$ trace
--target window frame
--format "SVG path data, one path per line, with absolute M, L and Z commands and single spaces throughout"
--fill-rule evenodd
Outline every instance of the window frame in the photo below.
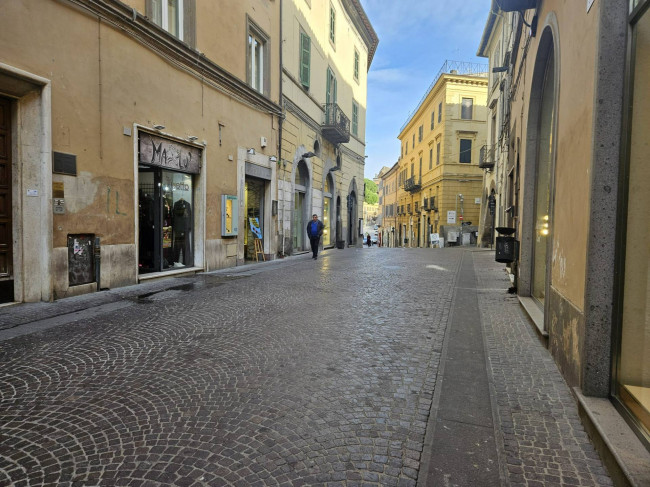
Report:
M 334 46 L 335 46 L 336 38 L 335 32 L 336 26 L 336 12 L 333 5 L 331 4 L 330 4 L 329 27 L 329 37 L 330 43 Z
M 357 49 L 355 47 L 354 52 L 353 77 L 358 83 L 359 81 L 360 58 L 360 55 Z
M 461 120 L 473 120 L 473 105 L 474 99 L 470 97 L 461 97 Z M 469 102 L 469 107 L 464 103 L 467 101 Z
M 471 164 L 472 154 L 472 139 L 460 138 L 459 141 L 459 163 L 464 164 Z M 469 149 L 463 149 L 463 142 L 469 142 Z M 466 161 L 464 155 L 467 152 Z
M 442 102 L 439 103 L 438 112 L 438 123 L 441 123 L 442 121 Z
M 152 23 L 172 36 L 194 48 L 195 46 L 195 0 L 177 0 L 178 16 L 178 34 L 174 34 L 168 29 L 169 25 L 168 10 L 163 8 L 167 0 L 146 0 L 145 7 L 145 14 Z M 163 16 L 165 20 L 163 23 Z
M 352 107 L 351 128 L 352 134 L 358 137 L 359 114 L 359 107 L 358 103 L 354 100 L 352 100 Z
M 299 57 L 299 77 L 301 85 L 304 89 L 308 91 L 310 87 L 311 61 L 311 39 L 302 28 L 300 30 Z M 306 39 L 308 47 L 305 51 L 304 42 Z M 308 58 L 305 64 L 305 52 Z M 306 69 L 306 75 L 304 74 Z
M 246 58 L 247 84 L 256 91 L 267 96 L 270 94 L 270 78 L 269 74 L 270 64 L 270 37 L 247 15 L 246 46 Z M 251 45 L 251 38 L 256 39 L 261 45 L 261 66 L 258 71 L 256 78 L 260 85 L 258 88 L 253 81 L 253 48 Z

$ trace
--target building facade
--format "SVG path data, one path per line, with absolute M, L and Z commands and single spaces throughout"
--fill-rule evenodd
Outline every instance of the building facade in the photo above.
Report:
M 257 228 L 264 254 L 277 254 L 275 205 L 280 136 L 280 3 L 263 0 L 229 1 L 227 10 L 218 3 L 190 0 L 64 1 L 20 0 L 7 3 L 0 18 L 0 103 L 2 118 L 2 228 L 0 284 L 4 301 L 40 301 L 126 285 L 165 275 L 211 270 L 235 265 L 253 257 Z
M 483 173 L 479 166 L 480 148 L 485 145 L 486 127 L 487 66 L 447 61 L 442 68 L 418 106 L 400 132 L 401 153 L 398 171 L 397 211 L 397 230 L 399 245 L 411 247 L 425 247 L 430 245 L 430 235 L 442 233 L 447 242 L 462 244 L 462 234 L 475 230 L 479 220 Z
M 382 246 L 391 247 L 396 247 L 398 244 L 398 237 L 395 230 L 399 228 L 397 217 L 398 169 L 399 171 L 399 161 L 390 168 L 381 171 L 378 176 L 380 180 L 378 187 L 381 187 L 380 198 L 380 206 L 379 210 L 382 216 L 381 224 Z
M 514 219 L 505 221 L 516 229 L 514 273 L 518 296 L 578 400 L 583 418 L 616 482 L 622 485 L 648 485 L 650 481 L 650 318 L 650 250 L 647 244 L 649 227 L 647 182 L 650 176 L 644 148 L 648 143 L 647 87 L 649 75 L 650 3 L 646 0 L 595 0 L 585 2 L 502 0 L 493 1 L 479 53 L 490 55 L 490 67 L 505 67 L 504 140 L 501 149 L 507 148 L 505 177 L 494 181 L 496 193 L 506 202 L 501 206 L 514 206 Z M 510 28 L 513 34 L 505 55 L 489 47 L 505 35 L 490 30 Z
M 378 43 L 378 38 L 358 0 L 334 0 L 328 3 L 309 0 L 288 0 L 283 2 L 282 23 L 283 38 L 282 65 L 282 104 L 285 116 L 281 128 L 281 155 L 278 187 L 279 207 L 278 231 L 283 253 L 288 254 L 309 250 L 309 241 L 306 234 L 306 224 L 312 214 L 319 214 L 325 226 L 322 243 L 325 247 L 362 244 L 360 236 L 362 231 L 365 152 L 365 126 L 367 99 L 367 74 Z
M 480 148 L 479 167 L 484 169 L 483 191 L 478 233 L 478 244 L 485 247 L 494 245 L 497 227 L 512 227 L 516 218 L 515 209 L 516 180 L 515 161 L 508 159 L 510 105 L 508 97 L 510 77 L 508 76 L 507 69 L 514 41 L 513 26 L 516 22 L 515 12 L 491 12 L 476 56 L 489 58 L 489 79 L 487 103 L 487 144 Z

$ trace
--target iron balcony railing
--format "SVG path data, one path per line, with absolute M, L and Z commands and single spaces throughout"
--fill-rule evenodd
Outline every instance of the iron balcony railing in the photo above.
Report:
M 495 163 L 496 146 L 489 146 L 485 145 L 480 148 L 479 163 L 479 168 L 486 169 L 491 169 L 494 167 Z
M 334 144 L 345 143 L 349 142 L 350 138 L 350 121 L 337 104 L 333 103 L 323 105 L 324 115 L 322 127 L 322 133 L 325 138 Z
M 412 193 L 420 190 L 421 189 L 421 185 L 419 180 L 415 180 L 417 179 L 413 176 L 412 177 L 405 180 L 404 185 L 404 190 Z

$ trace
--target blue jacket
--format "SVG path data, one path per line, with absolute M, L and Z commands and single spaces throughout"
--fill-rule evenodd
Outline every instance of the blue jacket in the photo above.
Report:
M 319 220 L 317 220 L 317 233 L 313 235 L 312 235 L 311 231 L 311 227 L 313 222 L 313 220 L 308 222 L 307 227 L 307 233 L 310 238 L 313 237 L 321 237 L 323 232 L 323 227 L 324 229 L 323 223 Z

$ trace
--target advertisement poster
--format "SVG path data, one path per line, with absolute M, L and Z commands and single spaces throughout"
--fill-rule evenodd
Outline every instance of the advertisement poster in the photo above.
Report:
M 254 217 L 256 218 L 249 218 L 249 223 L 251 231 L 255 236 L 255 238 L 262 239 L 262 233 L 260 227 L 258 218 Z

